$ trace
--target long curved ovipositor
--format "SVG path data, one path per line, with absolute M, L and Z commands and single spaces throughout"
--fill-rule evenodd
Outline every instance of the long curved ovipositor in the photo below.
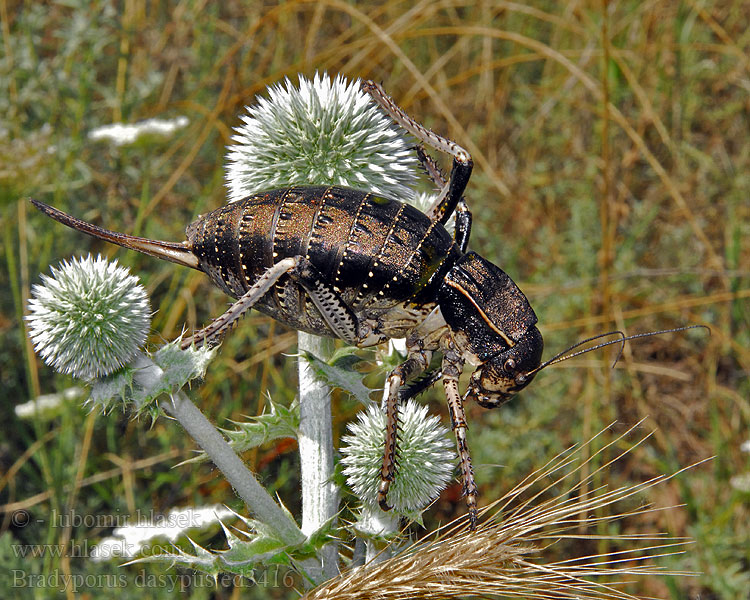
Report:
M 69 227 L 105 241 L 158 258 L 196 269 L 200 270 L 198 258 L 193 252 L 188 242 L 179 243 L 162 241 L 139 237 L 108 230 L 74 217 L 35 199 L 30 199 L 35 207 L 48 216 Z

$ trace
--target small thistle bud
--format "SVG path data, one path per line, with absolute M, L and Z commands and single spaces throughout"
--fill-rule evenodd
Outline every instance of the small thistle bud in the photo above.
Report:
M 36 351 L 46 363 L 61 372 L 88 380 L 110 374 L 125 365 L 138 351 L 145 341 L 150 325 L 150 310 L 146 291 L 128 270 L 100 256 L 95 259 L 89 257 L 64 261 L 59 269 L 52 267 L 52 276 L 42 275 L 43 283 L 34 285 L 29 303 L 29 314 L 26 318 L 30 336 Z
M 427 407 L 410 400 L 400 408 L 399 424 L 398 467 L 388 495 L 388 500 L 397 512 L 404 514 L 421 510 L 440 494 L 452 477 L 456 457 L 448 430 L 442 426 L 438 418 L 427 414 Z M 343 472 L 350 486 L 366 506 L 373 509 L 377 507 L 377 494 L 380 482 L 379 475 L 381 468 L 385 434 L 385 415 L 377 405 L 372 405 L 365 411 L 361 412 L 357 422 L 349 424 L 349 434 L 341 439 L 345 445 L 342 449 L 344 468 Z
M 416 158 L 410 147 L 411 143 L 374 104 L 368 95 L 360 90 L 359 81 L 349 82 L 340 75 L 334 79 L 316 74 L 312 81 L 300 76 L 298 89 L 287 79 L 285 87 L 279 85 L 269 88 L 269 99 L 260 98 L 256 106 L 247 108 L 248 114 L 242 118 L 244 124 L 237 128 L 229 154 L 226 177 L 230 201 L 235 201 L 261 190 L 292 185 L 329 184 L 347 186 L 403 200 L 414 197 Z

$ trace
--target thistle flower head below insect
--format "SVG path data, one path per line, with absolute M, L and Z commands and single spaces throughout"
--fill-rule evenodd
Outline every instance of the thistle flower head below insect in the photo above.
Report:
M 421 510 L 440 494 L 452 477 L 456 457 L 448 430 L 442 426 L 438 418 L 427 414 L 427 407 L 410 400 L 400 407 L 399 424 L 398 467 L 388 497 L 396 511 L 403 514 Z M 343 472 L 349 484 L 364 504 L 371 508 L 377 507 L 377 494 L 380 483 L 380 475 L 385 432 L 385 415 L 378 406 L 372 405 L 360 414 L 358 420 L 349 425 L 349 434 L 341 439 L 346 444 L 342 448 L 344 468 Z

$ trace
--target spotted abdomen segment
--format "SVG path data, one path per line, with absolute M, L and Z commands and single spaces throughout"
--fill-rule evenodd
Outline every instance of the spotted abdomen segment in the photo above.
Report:
M 345 187 L 312 186 L 273 190 L 222 207 L 200 218 L 187 229 L 188 239 L 203 271 L 226 293 L 238 298 L 271 266 L 284 258 L 304 255 L 315 267 L 323 279 L 358 316 L 374 316 L 404 302 L 434 295 L 434 289 L 460 254 L 444 227 L 410 205 Z M 319 316 L 302 290 L 284 276 L 256 307 L 295 328 L 331 335 L 320 323 Z

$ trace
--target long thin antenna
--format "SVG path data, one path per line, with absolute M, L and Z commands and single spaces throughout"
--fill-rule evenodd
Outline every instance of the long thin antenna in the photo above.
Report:
M 612 365 L 613 369 L 621 357 L 624 349 L 624 345 L 626 341 L 669 333 L 678 332 L 698 328 L 704 328 L 710 332 L 710 328 L 704 325 L 693 325 L 682 327 L 643 333 L 626 336 L 620 331 L 615 331 L 599 334 L 576 343 L 556 355 L 526 375 L 532 375 L 549 366 L 555 364 L 565 361 L 580 355 L 614 344 L 622 344 Z M 585 344 L 598 339 L 614 335 L 621 336 L 617 339 L 608 341 L 596 345 L 567 355 L 567 353 Z

